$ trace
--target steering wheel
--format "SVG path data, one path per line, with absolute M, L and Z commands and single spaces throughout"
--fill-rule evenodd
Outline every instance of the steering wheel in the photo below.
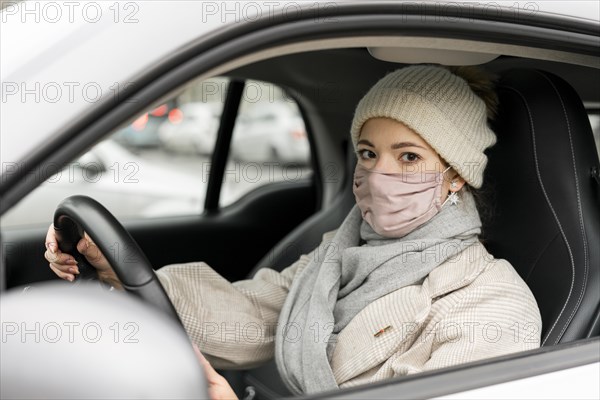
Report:
M 77 260 L 80 273 L 77 280 L 99 280 L 95 268 L 90 265 L 82 254 L 77 251 L 76 245 L 83 236 L 84 231 L 90 236 L 109 262 L 122 284 L 124 289 L 165 312 L 181 324 L 180 320 L 173 305 L 159 281 L 149 261 L 137 243 L 122 225 L 107 209 L 94 199 L 86 196 L 76 195 L 64 199 L 58 206 L 54 215 L 54 227 L 59 248 L 62 252 L 70 254 Z

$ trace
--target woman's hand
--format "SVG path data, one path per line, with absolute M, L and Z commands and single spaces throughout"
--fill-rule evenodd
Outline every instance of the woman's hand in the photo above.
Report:
M 45 243 L 47 249 L 44 255 L 54 273 L 61 278 L 72 282 L 79 271 L 76 261 L 72 255 L 61 252 L 58 246 L 53 224 L 51 224 L 48 230 Z M 100 280 L 108 283 L 117 289 L 122 289 L 122 286 L 114 271 L 100 250 L 87 234 L 88 233 L 84 233 L 84 237 L 77 244 L 77 249 L 97 271 Z
M 197 346 L 193 344 L 194 351 L 197 357 L 204 369 L 208 385 L 208 392 L 211 400 L 228 400 L 233 399 L 238 400 L 237 396 L 225 378 L 216 372 L 214 369 L 201 353 Z

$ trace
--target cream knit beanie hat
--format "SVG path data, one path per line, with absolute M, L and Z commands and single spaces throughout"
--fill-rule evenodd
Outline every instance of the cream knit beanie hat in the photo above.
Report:
M 356 148 L 362 126 L 369 118 L 386 117 L 402 122 L 418 134 L 469 184 L 475 188 L 480 188 L 483 181 L 483 173 L 488 160 L 483 150 L 496 143 L 496 136 L 487 124 L 488 111 L 485 102 L 473 92 L 466 80 L 454 74 L 444 67 L 425 65 L 418 65 L 399 69 L 387 75 L 374 85 L 358 104 L 351 127 L 351 135 L 354 147 Z

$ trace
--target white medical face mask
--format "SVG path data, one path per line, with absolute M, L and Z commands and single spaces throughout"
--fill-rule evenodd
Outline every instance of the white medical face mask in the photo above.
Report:
M 385 173 L 368 170 L 359 163 L 355 169 L 353 190 L 358 206 L 362 212 L 362 216 L 380 236 L 397 238 L 404 236 L 436 215 L 443 206 L 440 201 L 444 173 L 451 168 L 446 168 L 443 172 L 407 173 Z

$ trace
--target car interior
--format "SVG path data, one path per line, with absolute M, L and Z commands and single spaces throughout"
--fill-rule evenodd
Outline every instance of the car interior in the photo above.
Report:
M 139 245 L 155 270 L 167 264 L 197 260 L 205 261 L 229 281 L 251 278 L 259 268 L 283 269 L 319 245 L 322 234 L 337 228 L 353 205 L 352 180 L 356 157 L 349 139 L 349 129 L 355 106 L 370 87 L 387 73 L 406 65 L 423 62 L 457 65 L 478 64 L 498 75 L 499 114 L 491 124 L 498 138 L 497 144 L 488 151 L 489 161 L 482 190 L 491 206 L 491 214 L 485 218 L 482 239 L 487 249 L 497 258 L 507 258 L 530 287 L 539 304 L 543 321 L 542 346 L 551 346 L 600 336 L 600 164 L 598 158 L 598 137 L 590 123 L 590 115 L 600 113 L 600 81 L 597 66 L 583 56 L 565 60 L 541 50 L 529 59 L 524 51 L 508 51 L 499 44 L 495 52 L 423 48 L 423 43 L 412 43 L 412 51 L 405 42 L 395 47 L 368 45 L 369 40 L 354 39 L 335 43 L 325 40 L 291 50 L 251 56 L 212 71 L 207 75 L 227 77 L 232 83 L 229 87 L 212 160 L 213 165 L 224 165 L 245 80 L 257 80 L 278 85 L 295 99 L 304 119 L 311 148 L 311 167 L 314 172 L 308 179 L 292 182 L 276 182 L 257 188 L 227 207 L 219 207 L 220 175 L 214 175 L 208 185 L 204 211 L 196 215 L 120 221 Z M 48 216 L 48 225 L 3 228 L 4 255 L 6 269 L 5 286 L 9 289 L 57 279 L 44 261 L 44 237 L 52 216 Z M 258 398 L 278 398 L 290 394 L 280 380 L 274 362 L 250 370 L 222 372 L 240 395 L 246 386 L 254 386 Z M 153 102 L 158 104 L 170 96 L 172 92 Z M 227 247 L 235 242 L 235 251 Z
M 484 228 L 484 244 L 495 257 L 508 259 L 531 288 L 539 304 L 543 320 L 542 345 L 551 345 L 600 335 L 600 293 L 593 289 L 600 279 L 598 246 L 593 244 L 600 241 L 600 205 L 598 196 L 600 185 L 597 174 L 598 154 L 588 116 L 580 96 L 595 104 L 598 91 L 587 91 L 595 85 L 598 89 L 597 72 L 589 71 L 588 79 L 576 80 L 573 66 L 545 64 L 537 61 L 506 57 L 497 59 L 484 65 L 501 77 L 497 87 L 500 100 L 500 111 L 492 126 L 498 137 L 498 143 L 490 150 L 483 190 L 493 202 L 493 211 Z M 320 234 L 336 228 L 353 205 L 351 178 L 356 159 L 348 148 L 346 159 L 346 179 L 333 206 L 312 216 L 277 245 L 275 253 L 282 256 L 261 260 L 254 269 L 267 267 L 281 269 L 292 263 L 299 254 L 288 250 L 299 248 L 306 252 L 317 246 Z M 289 394 L 280 382 L 273 383 L 272 376 L 277 376 L 276 365 L 272 363 L 248 372 L 243 380 L 271 398 Z M 374 63 L 387 69 L 376 75 L 380 76 L 399 65 Z M 342 53 L 370 55 L 363 50 L 348 50 Z M 580 88 L 580 94 L 564 79 L 569 79 Z M 352 105 L 350 101 L 346 115 L 351 115 Z M 354 65 L 358 62 L 348 60 L 347 65 Z M 368 89 L 374 82 L 369 82 L 363 91 Z

